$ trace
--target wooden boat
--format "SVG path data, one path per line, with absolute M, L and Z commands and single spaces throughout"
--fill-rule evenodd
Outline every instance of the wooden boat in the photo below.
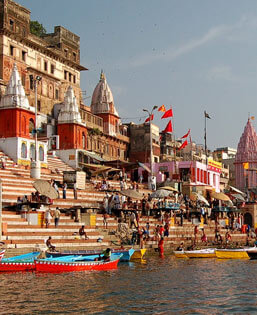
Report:
M 238 248 L 236 249 L 217 249 L 215 250 L 216 256 L 217 258 L 224 259 L 249 259 L 248 251 L 255 248 L 244 248 L 238 249 Z
M 134 259 L 143 259 L 143 258 L 145 254 L 147 249 L 136 249 L 132 255 L 131 257 L 132 261 Z
M 46 252 L 46 256 L 49 257 L 58 257 L 74 255 L 81 256 L 88 256 L 88 260 L 93 260 L 97 257 L 102 254 L 103 250 L 80 250 L 76 251 L 68 250 L 67 251 L 57 252 Z M 132 248 L 128 249 L 111 249 L 111 252 L 114 254 L 121 255 L 120 261 L 129 261 L 135 250 Z M 89 256 L 95 256 L 90 258 L 89 257 Z
M 188 257 L 184 252 L 184 250 L 180 250 L 182 251 L 174 251 L 174 254 L 176 258 L 188 258 Z
M 117 258 L 119 259 L 108 261 L 109 262 L 99 261 L 74 261 L 72 262 L 58 261 L 36 260 L 35 259 L 35 263 L 36 271 L 40 272 L 51 273 L 72 272 L 79 271 L 93 271 L 91 270 L 100 271 L 104 271 L 108 270 L 117 269 L 118 261 L 119 263 L 120 258 Z
M 26 254 L 12 257 L 8 258 L 3 258 L 1 262 L 0 263 L 0 272 L 11 272 L 26 271 L 30 271 L 35 270 L 35 264 L 34 260 L 39 256 L 40 252 L 33 252 Z
M 215 250 L 216 249 L 210 248 L 206 249 L 196 250 L 184 251 L 184 254 L 189 258 L 214 258 L 216 257 Z

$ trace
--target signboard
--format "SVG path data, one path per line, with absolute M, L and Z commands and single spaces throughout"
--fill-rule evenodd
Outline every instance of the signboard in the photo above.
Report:
M 208 162 L 208 170 L 210 170 L 216 172 L 221 173 L 222 165 L 222 163 L 214 161 L 214 160 L 209 159 Z
M 86 173 L 85 172 L 73 171 L 64 171 L 63 174 L 63 182 L 66 182 L 68 185 L 69 187 L 72 183 L 72 186 L 75 182 L 76 184 L 77 189 L 85 189 L 86 175 Z
M 168 170 L 168 166 L 160 166 L 159 169 L 160 172 L 167 172 Z
M 69 155 L 69 160 L 75 160 L 75 155 Z

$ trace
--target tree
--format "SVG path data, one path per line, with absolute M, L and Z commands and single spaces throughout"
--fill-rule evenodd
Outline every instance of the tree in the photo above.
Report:
M 90 129 L 88 133 L 90 137 L 91 141 L 91 152 L 93 149 L 92 142 L 93 138 L 97 137 L 98 139 L 100 135 L 101 137 L 102 132 L 97 128 L 93 128 L 91 129 Z
M 39 37 L 41 37 L 46 34 L 46 30 L 42 24 L 41 24 L 37 21 L 30 21 L 30 32 L 35 35 Z

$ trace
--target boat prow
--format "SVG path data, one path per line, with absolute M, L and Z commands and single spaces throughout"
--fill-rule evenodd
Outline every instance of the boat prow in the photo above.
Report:
M 189 258 L 214 258 L 216 257 L 215 250 L 214 248 L 206 248 L 208 249 L 194 250 L 188 251 L 184 251 L 184 254 Z
M 188 258 L 188 257 L 184 252 L 184 250 L 180 250 L 182 251 L 175 251 L 173 252 L 176 258 Z
M 147 249 L 136 249 L 131 257 L 132 261 L 134 259 L 143 259 L 143 258 L 145 254 Z
M 216 257 L 220 259 L 249 259 L 248 251 L 252 248 L 244 248 L 238 249 L 238 248 L 236 249 L 216 249 L 215 254 L 216 252 Z

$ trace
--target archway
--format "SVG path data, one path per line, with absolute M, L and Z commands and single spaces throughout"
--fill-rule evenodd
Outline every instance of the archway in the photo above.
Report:
M 244 224 L 246 224 L 250 226 L 251 228 L 253 224 L 253 222 L 252 215 L 248 212 L 247 211 L 244 215 Z

